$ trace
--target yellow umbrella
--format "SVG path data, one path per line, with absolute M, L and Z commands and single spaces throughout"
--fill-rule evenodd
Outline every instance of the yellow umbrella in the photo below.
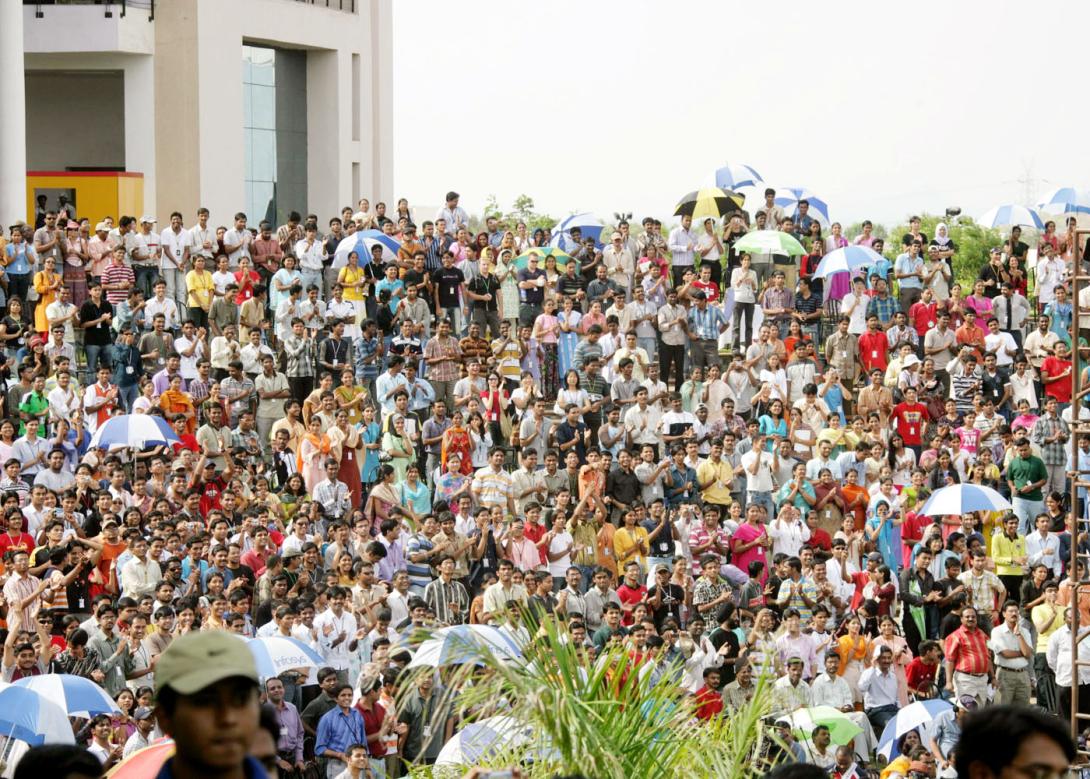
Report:
M 699 217 L 709 216 L 717 218 L 741 210 L 745 199 L 743 195 L 721 188 L 713 187 L 690 192 L 680 200 L 673 215 Z

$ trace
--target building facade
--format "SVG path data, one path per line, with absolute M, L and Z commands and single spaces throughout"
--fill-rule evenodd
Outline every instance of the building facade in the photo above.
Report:
M 182 212 L 189 223 L 199 206 L 210 208 L 213 224 L 227 224 L 236 210 L 246 211 L 252 223 L 265 219 L 281 224 L 291 210 L 328 216 L 363 196 L 376 197 L 392 193 L 392 0 L 135 0 L 105 4 L 71 0 L 59 4 L 19 3 L 0 2 L 0 105 L 26 107 L 22 115 L 7 109 L 0 117 L 0 219 L 5 225 L 21 219 L 32 221 L 38 196 L 52 209 L 64 193 L 80 215 L 96 221 L 106 215 Z M 113 177 L 119 182 L 111 188 L 100 179 Z

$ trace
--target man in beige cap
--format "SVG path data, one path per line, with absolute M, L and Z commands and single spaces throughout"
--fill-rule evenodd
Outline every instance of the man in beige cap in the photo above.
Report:
M 188 633 L 175 639 L 159 658 L 155 669 L 156 717 L 163 731 L 174 739 L 177 751 L 157 776 L 161 779 L 203 779 L 210 776 L 219 779 L 264 779 L 267 775 L 261 766 L 248 752 L 259 724 L 258 676 L 254 660 L 245 641 L 223 631 Z
M 88 243 L 88 252 L 91 258 L 90 273 L 94 280 L 101 282 L 101 277 L 109 263 L 114 244 L 109 238 L 110 227 L 107 222 L 101 221 L 95 227 L 95 234 Z

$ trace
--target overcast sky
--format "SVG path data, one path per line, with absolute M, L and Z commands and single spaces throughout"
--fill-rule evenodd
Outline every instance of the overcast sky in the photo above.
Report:
M 1075 95 L 1084 69 L 1077 32 L 1090 23 L 1090 3 L 1007 1 L 880 3 L 846 0 L 829 3 L 651 2 L 476 0 L 467 3 L 397 0 L 394 4 L 394 145 L 396 194 L 418 204 L 439 205 L 446 189 L 457 189 L 467 210 L 478 213 L 488 194 L 495 194 L 506 209 L 520 192 L 533 196 L 539 209 L 559 217 L 585 209 L 606 218 L 621 210 L 668 219 L 679 196 L 713 182 L 713 171 L 727 161 L 751 164 L 770 185 L 808 187 L 828 202 L 831 217 L 846 224 L 867 218 L 891 224 L 918 210 L 938 213 L 955 204 L 971 215 L 1058 186 L 1090 187 L 1090 158 L 1072 140 L 1090 121 L 1090 102 Z

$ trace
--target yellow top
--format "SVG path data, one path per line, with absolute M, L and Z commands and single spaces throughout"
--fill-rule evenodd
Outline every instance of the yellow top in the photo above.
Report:
M 200 272 L 193 270 L 187 273 L 185 279 L 187 293 L 187 307 L 198 307 L 206 311 L 210 310 L 213 300 L 214 281 L 211 274 L 207 270 Z

